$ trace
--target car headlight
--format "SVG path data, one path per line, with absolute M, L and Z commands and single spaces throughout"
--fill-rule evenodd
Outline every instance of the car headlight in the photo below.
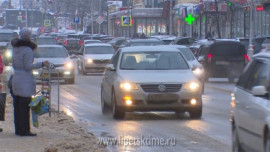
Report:
M 73 66 L 73 62 L 67 62 L 65 65 L 66 68 L 69 69 L 73 69 L 74 65 Z
M 32 72 L 34 76 L 40 75 L 39 74 L 39 72 L 38 71 L 34 71 Z
M 5 53 L 5 57 L 7 58 L 11 58 L 12 56 L 12 54 L 10 50 L 7 50 Z
M 128 82 L 122 82 L 124 83 L 120 83 L 120 88 L 126 91 L 134 90 L 138 90 L 138 88 L 137 84 Z
M 184 87 L 185 90 L 196 91 L 199 89 L 200 85 L 198 82 L 188 82 L 190 83 L 186 83 Z
M 86 59 L 86 63 L 89 64 L 93 63 L 93 60 L 91 59 Z
M 196 69 L 192 70 L 195 75 L 199 76 L 203 74 L 203 69 L 201 68 L 194 68 Z

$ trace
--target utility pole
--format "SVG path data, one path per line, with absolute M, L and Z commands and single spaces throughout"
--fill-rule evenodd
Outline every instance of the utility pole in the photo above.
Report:
M 248 55 L 251 60 L 252 60 L 252 57 L 254 53 L 253 44 L 252 46 L 253 32 L 253 10 L 254 6 L 253 8 L 254 5 L 253 0 L 250 0 L 250 11 L 249 9 L 250 13 L 249 15 L 250 19 L 250 27 L 249 38 L 249 42 Z
M 11 6 L 12 0 L 9 0 L 9 9 L 11 9 Z
M 169 17 L 169 35 L 172 35 L 172 0 L 170 0 L 170 4 Z
M 91 31 L 93 35 L 94 33 L 94 26 L 93 28 L 94 24 L 94 19 L 93 12 L 94 6 L 93 8 L 94 3 L 93 5 L 93 0 L 91 0 Z

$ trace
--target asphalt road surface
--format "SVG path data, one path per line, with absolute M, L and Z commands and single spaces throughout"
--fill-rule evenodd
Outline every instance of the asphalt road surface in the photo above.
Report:
M 203 96 L 203 115 L 201 120 L 190 120 L 187 114 L 177 115 L 173 112 L 151 112 L 145 113 L 139 112 L 127 114 L 125 120 L 114 120 L 110 114 L 102 116 L 100 102 L 100 88 L 102 77 L 102 75 L 90 75 L 84 76 L 80 75 L 76 75 L 76 81 L 74 85 L 61 85 L 60 90 L 60 109 L 64 111 L 75 119 L 80 124 L 96 135 L 99 139 L 119 139 L 119 141 L 129 139 L 131 141 L 134 139 L 141 140 L 141 142 L 137 142 L 137 145 L 133 144 L 125 144 L 121 143 L 118 145 L 108 145 L 109 151 L 130 152 L 183 152 L 226 152 L 231 151 L 231 141 L 230 108 L 231 91 L 234 86 L 226 81 L 212 81 L 206 84 L 205 93 Z M 168 141 L 173 141 L 175 142 L 165 145 L 159 145 L 151 143 L 143 143 L 147 138 L 151 140 L 153 138 Z M 57 98 L 57 91 L 54 85 L 52 94 L 54 104 L 56 104 Z

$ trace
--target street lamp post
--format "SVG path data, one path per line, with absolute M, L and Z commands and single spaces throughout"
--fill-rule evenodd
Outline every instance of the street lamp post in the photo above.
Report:
M 252 46 L 253 32 L 253 10 L 254 6 L 253 8 L 254 5 L 253 0 L 250 0 L 250 15 L 249 13 L 250 17 L 249 15 L 250 19 L 250 27 L 249 38 L 249 42 L 248 55 L 250 58 L 251 60 L 254 53 L 253 44 Z

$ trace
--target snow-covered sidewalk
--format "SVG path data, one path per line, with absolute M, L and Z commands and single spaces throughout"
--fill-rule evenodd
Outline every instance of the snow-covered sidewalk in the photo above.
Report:
M 104 145 L 99 145 L 96 137 L 74 122 L 71 117 L 66 116 L 64 113 L 60 113 L 59 117 L 56 113 L 49 117 L 48 114 L 44 115 L 39 118 L 39 122 L 40 124 L 39 128 L 35 128 L 31 124 L 31 131 L 38 134 L 36 137 L 22 137 L 14 135 L 13 112 L 12 99 L 7 96 L 6 119 L 4 122 L 0 121 L 0 128 L 3 128 L 3 132 L 0 133 L 0 151 L 3 152 L 87 152 L 106 152 L 107 150 Z

